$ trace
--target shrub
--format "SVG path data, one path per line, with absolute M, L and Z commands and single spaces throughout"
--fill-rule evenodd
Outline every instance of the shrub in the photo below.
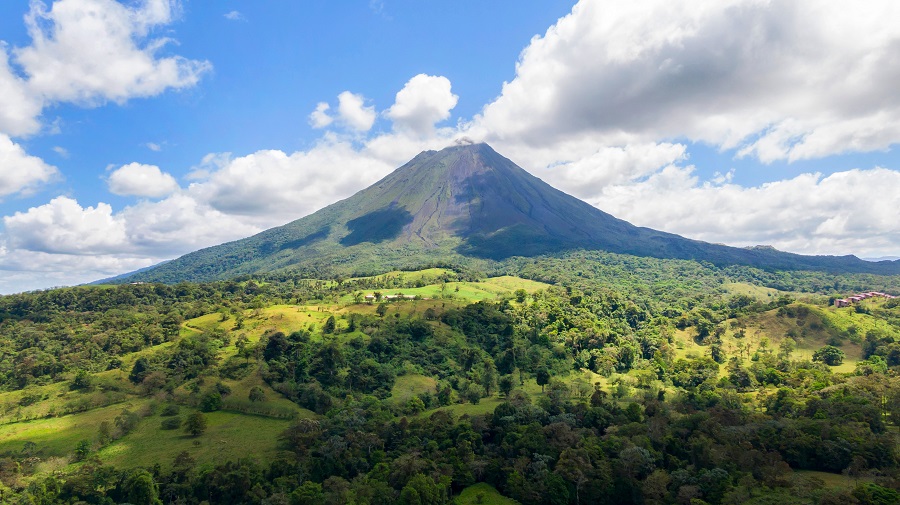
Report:
M 166 430 L 174 430 L 180 428 L 182 424 L 182 421 L 180 417 L 169 417 L 171 418 L 164 419 L 161 424 L 161 429 Z
M 168 404 L 162 411 L 160 415 L 163 417 L 177 416 L 180 411 L 180 407 L 176 404 Z

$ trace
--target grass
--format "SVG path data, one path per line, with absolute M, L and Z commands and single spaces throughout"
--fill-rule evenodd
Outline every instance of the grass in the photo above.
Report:
M 750 357 L 760 349 L 765 338 L 769 352 L 778 353 L 780 344 L 789 336 L 795 340 L 796 348 L 791 354 L 791 358 L 797 360 L 810 360 L 815 351 L 830 343 L 837 341 L 845 356 L 843 364 L 830 368 L 835 373 L 852 372 L 858 362 L 862 360 L 862 350 L 859 339 L 846 336 L 852 333 L 861 336 L 874 327 L 893 333 L 897 331 L 884 322 L 866 314 L 858 314 L 851 309 L 837 309 L 802 303 L 797 303 L 792 308 L 807 311 L 802 315 L 778 315 L 777 309 L 727 321 L 723 342 L 727 355 L 741 357 L 745 364 L 749 364 Z M 696 329 L 689 328 L 685 330 L 676 330 L 674 335 L 676 358 L 691 358 L 708 354 L 709 347 L 695 342 Z M 744 337 L 738 337 L 736 323 L 743 327 Z M 851 326 L 857 329 L 850 331 Z
M 437 382 L 434 378 L 416 374 L 411 374 L 398 377 L 391 392 L 390 401 L 398 405 L 405 405 L 407 401 L 421 393 L 428 392 L 434 393 Z
M 394 295 L 399 294 L 417 296 L 422 298 L 465 301 L 466 302 L 474 302 L 491 299 L 522 289 L 529 293 L 533 293 L 549 287 L 547 284 L 511 276 L 503 276 L 486 279 L 480 282 L 456 282 L 438 283 L 412 288 L 394 288 L 379 290 L 383 295 Z M 341 298 L 342 303 L 352 303 L 354 298 L 351 293 Z M 405 274 L 412 274 L 412 271 Z
M 97 437 L 99 424 L 105 420 L 112 424 L 116 416 L 120 414 L 125 404 L 105 407 L 78 414 L 16 423 L 3 426 L 0 432 L 0 453 L 13 452 L 20 452 L 26 441 L 36 443 L 36 453 L 42 457 L 65 456 L 71 453 L 75 448 L 78 442 L 85 439 L 94 441 Z M 130 402 L 131 410 L 143 406 L 146 402 Z
M 741 282 L 724 282 L 722 286 L 729 295 L 746 295 L 763 302 L 768 302 L 773 300 L 779 296 L 784 294 L 795 296 L 803 294 L 801 293 L 785 291 L 753 284 Z
M 157 413 L 143 418 L 134 431 L 98 450 L 97 455 L 102 461 L 124 468 L 143 466 L 150 467 L 159 462 L 165 466 L 180 452 L 187 450 L 199 464 L 211 464 L 251 456 L 262 461 L 273 459 L 279 452 L 277 436 L 291 424 L 289 420 L 220 411 L 205 414 L 208 421 L 208 430 L 200 437 L 192 437 L 179 430 L 161 430 L 162 419 Z M 126 406 L 133 412 L 146 411 L 152 400 L 142 399 L 119 405 L 101 408 L 78 414 L 5 425 L 0 433 L 0 453 L 21 452 L 26 442 L 36 443 L 36 455 L 44 459 L 69 456 L 81 440 L 97 441 L 98 427 L 104 420 L 114 427 L 114 420 Z M 192 409 L 182 407 L 180 416 L 185 419 Z
M 518 505 L 518 501 L 505 497 L 498 492 L 494 487 L 486 483 L 479 483 L 463 489 L 459 496 L 454 499 L 454 505 L 474 505 L 478 504 L 489 505 Z
M 231 393 L 223 399 L 223 410 L 263 416 L 288 419 L 296 417 L 312 418 L 317 416 L 312 412 L 299 406 L 271 388 L 268 384 L 264 382 L 258 373 L 252 373 L 243 379 L 239 380 L 223 380 L 222 383 L 231 388 Z M 258 386 L 263 389 L 266 397 L 265 401 L 259 402 L 251 402 L 248 397 L 251 389 Z
M 810 470 L 796 470 L 794 474 L 804 477 L 817 479 L 823 482 L 825 488 L 832 489 L 849 489 L 855 487 L 858 482 L 868 482 L 872 481 L 872 477 L 861 477 L 857 479 L 846 475 Z
M 187 451 L 200 465 L 213 464 L 250 457 L 263 461 L 274 459 L 279 452 L 278 437 L 291 421 L 220 411 L 204 414 L 208 422 L 207 432 L 197 437 L 188 436 L 183 430 L 161 430 L 160 425 L 163 418 L 155 414 L 143 419 L 136 430 L 97 452 L 100 459 L 121 468 L 144 466 L 149 467 L 157 463 L 167 467 L 180 452 Z M 192 409 L 181 408 L 181 417 L 185 419 Z

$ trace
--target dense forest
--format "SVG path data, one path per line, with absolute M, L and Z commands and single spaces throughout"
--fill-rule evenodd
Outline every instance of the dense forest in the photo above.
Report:
M 746 267 L 719 268 L 705 263 L 580 252 L 557 257 L 507 260 L 488 273 L 443 267 L 373 276 L 314 280 L 282 274 L 199 284 L 133 284 L 68 288 L 0 297 L 0 497 L 4 503 L 120 503 L 389 504 L 491 503 L 506 497 L 523 504 L 639 503 L 900 503 L 900 380 L 900 302 L 881 298 L 836 310 L 833 298 L 872 289 L 900 295 L 900 279 L 884 276 L 764 271 Z M 220 456 L 252 434 L 245 423 L 272 432 L 270 452 L 242 450 L 234 457 Z M 52 422 L 63 422 L 79 435 L 45 434 Z M 226 439 L 225 413 L 238 434 Z M 160 447 L 140 446 L 143 435 Z

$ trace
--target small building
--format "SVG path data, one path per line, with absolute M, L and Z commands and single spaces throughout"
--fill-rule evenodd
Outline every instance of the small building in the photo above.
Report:
M 836 299 L 834 302 L 834 306 L 837 308 L 847 307 L 851 305 L 850 301 L 847 299 Z

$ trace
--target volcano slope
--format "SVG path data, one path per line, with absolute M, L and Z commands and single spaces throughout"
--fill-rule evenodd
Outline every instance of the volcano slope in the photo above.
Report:
M 439 151 L 425 151 L 378 182 L 348 198 L 295 221 L 248 238 L 196 251 L 170 262 L 124 277 L 120 281 L 205 281 L 230 278 L 240 275 L 284 271 L 323 275 L 351 275 L 438 264 L 470 265 L 479 268 L 515 256 L 549 255 L 577 249 L 598 250 L 637 256 L 705 261 L 720 266 L 735 264 L 774 270 L 813 270 L 848 273 L 900 274 L 900 261 L 867 262 L 852 256 L 807 256 L 781 252 L 769 247 L 737 248 L 703 242 L 630 224 L 550 186 L 482 143 L 449 147 Z

